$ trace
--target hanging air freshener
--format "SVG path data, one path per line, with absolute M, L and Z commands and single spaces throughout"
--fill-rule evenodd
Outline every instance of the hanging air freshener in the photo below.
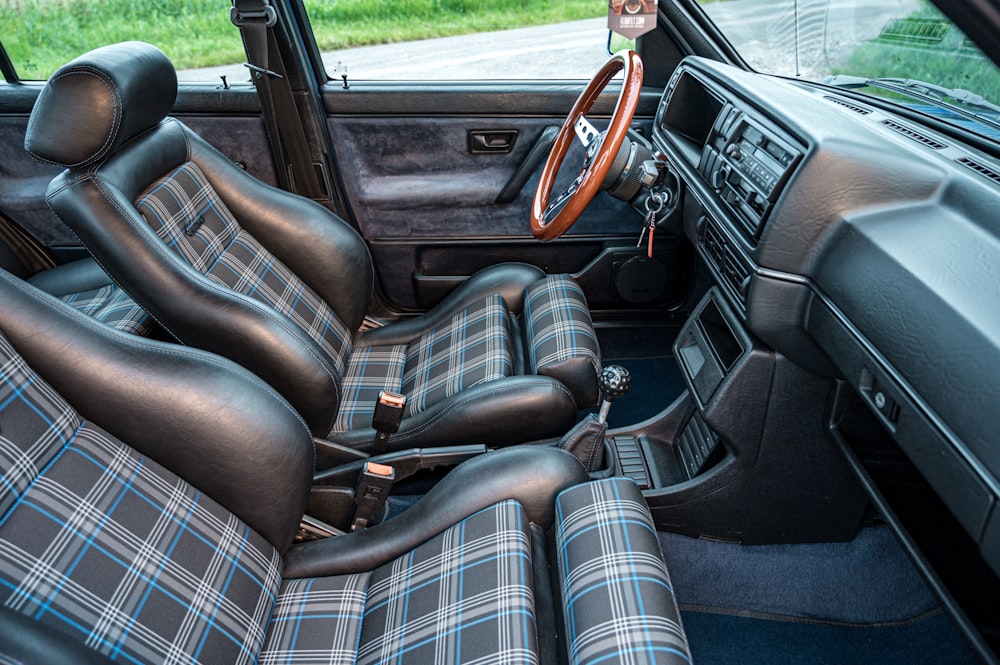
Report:
M 657 0 L 609 0 L 608 28 L 612 31 L 622 35 L 629 39 L 634 39 L 643 34 L 652 30 L 656 27 L 657 13 Z

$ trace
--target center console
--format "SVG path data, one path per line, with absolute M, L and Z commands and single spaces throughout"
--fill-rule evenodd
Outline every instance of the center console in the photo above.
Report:
M 745 328 L 718 288 L 711 288 L 689 317 L 674 343 L 673 352 L 689 390 L 657 418 L 628 429 L 611 431 L 608 438 L 614 473 L 629 476 L 642 487 L 659 529 L 749 544 L 849 540 L 855 535 L 868 501 L 843 458 L 824 438 L 831 382 L 807 372 L 754 338 Z M 776 407 L 792 394 L 804 407 L 794 415 Z

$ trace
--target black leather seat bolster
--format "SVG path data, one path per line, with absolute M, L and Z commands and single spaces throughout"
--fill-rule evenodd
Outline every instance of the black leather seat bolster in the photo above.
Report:
M 112 280 L 93 259 L 88 257 L 57 266 L 31 276 L 27 281 L 45 292 L 58 297 L 98 289 L 111 284 Z
M 363 531 L 293 546 L 285 556 L 284 578 L 317 577 L 371 570 L 400 556 L 453 525 L 484 508 L 506 499 L 516 500 L 523 506 L 530 521 L 545 529 L 553 525 L 555 496 L 565 488 L 587 481 L 588 477 L 581 464 L 570 453 L 550 447 L 522 446 L 489 453 L 472 459 L 458 466 L 412 507 L 396 518 L 384 524 Z
M 558 380 L 541 376 L 515 376 L 499 381 L 479 385 L 450 397 L 415 415 L 404 418 L 399 430 L 389 438 L 389 450 L 397 450 L 420 446 L 479 444 L 503 446 L 561 435 L 572 426 L 577 410 L 573 395 Z M 371 427 L 329 434 L 326 439 L 352 447 L 360 447 L 371 443 L 376 433 Z
M 435 327 L 441 325 L 467 306 L 478 303 L 494 293 L 500 293 L 509 312 L 518 316 L 523 310 L 525 288 L 531 284 L 545 277 L 545 273 L 537 267 L 519 263 L 505 263 L 479 271 L 471 277 L 423 316 L 402 320 L 360 335 L 357 343 L 368 346 L 402 344 L 407 343 Z
M 31 273 L 29 269 L 5 242 L 0 242 L 0 268 L 22 278 L 28 278 Z
M 8 274 L 0 272 L 0 311 L 16 311 L 19 315 L 0 319 L 0 329 L 34 370 L 86 418 L 201 489 L 265 537 L 281 552 L 290 544 L 306 502 L 314 467 L 314 446 L 303 421 L 274 390 L 235 363 L 198 351 L 136 337 L 106 327 Z
M 538 369 L 539 374 L 555 378 L 570 389 L 575 396 L 576 401 L 580 408 L 586 408 L 597 404 L 600 396 L 599 388 L 595 379 L 597 373 L 593 364 L 588 357 L 576 356 L 549 367 Z
M 158 178 L 188 160 L 183 141 L 174 134 L 185 132 L 181 124 L 168 121 L 134 140 L 95 173 L 77 177 L 64 173 L 54 179 L 49 189 L 48 201 L 53 210 L 78 232 L 97 261 L 129 287 L 129 295 L 181 343 L 221 354 L 251 368 L 283 395 L 296 396 L 294 405 L 315 433 L 326 433 L 332 426 L 339 399 L 339 375 L 314 340 L 285 317 L 260 302 L 210 281 L 166 247 L 132 205 L 133 201 Z
M 294 196 L 260 182 L 242 170 L 234 169 L 231 160 L 185 127 L 185 135 L 190 147 L 192 161 L 198 164 L 213 187 L 242 226 L 320 296 L 352 331 L 359 328 L 367 312 L 374 281 L 372 262 L 367 246 L 358 233 L 346 224 L 331 222 L 330 212 L 307 198 Z
M 111 665 L 113 661 L 96 651 L 49 625 L 18 612 L 0 606 L 0 648 L 2 648 L 2 662 L 20 665 L 51 665 L 57 663 L 69 665 Z

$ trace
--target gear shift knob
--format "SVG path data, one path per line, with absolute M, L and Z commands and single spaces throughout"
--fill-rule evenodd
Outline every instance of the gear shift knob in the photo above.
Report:
M 598 418 L 601 423 L 605 423 L 612 401 L 626 395 L 631 385 L 631 378 L 628 370 L 618 365 L 609 365 L 602 370 L 598 378 L 602 399 Z

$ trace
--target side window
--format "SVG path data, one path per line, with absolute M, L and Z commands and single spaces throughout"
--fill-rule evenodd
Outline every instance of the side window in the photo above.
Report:
M 4 26 L 0 39 L 18 77 L 23 80 L 45 80 L 59 67 L 80 54 L 102 45 L 131 40 L 141 40 L 160 47 L 173 62 L 182 81 L 220 81 L 215 66 L 232 63 L 242 63 L 245 59 L 239 31 L 230 23 L 228 3 L 215 0 L 0 0 L 0 25 Z
M 349 80 L 427 81 L 474 80 L 589 79 L 607 59 L 607 3 L 597 0 L 416 0 L 305 0 L 305 7 L 328 74 L 335 81 L 346 75 Z M 611 47 L 622 47 L 617 40 Z

